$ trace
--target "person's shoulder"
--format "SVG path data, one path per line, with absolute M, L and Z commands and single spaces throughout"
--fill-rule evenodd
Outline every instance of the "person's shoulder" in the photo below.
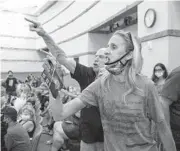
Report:
M 14 129 L 15 130 L 17 131 L 14 133 L 18 133 L 21 134 L 19 133 L 23 134 L 27 132 L 26 131 L 20 123 L 17 123 Z
M 180 66 L 178 67 L 177 67 L 171 71 L 171 73 L 175 73 L 180 74 Z
M 12 138 L 19 137 L 20 135 L 21 138 L 26 139 L 28 136 L 27 132 L 20 123 L 17 123 L 16 126 L 13 127 L 9 129 L 7 133 L 9 134 L 7 135 L 14 137 Z
M 19 123 L 18 122 L 15 126 L 11 127 L 8 128 L 7 133 L 7 134 L 11 135 L 15 135 L 20 133 L 22 132 L 18 130 L 22 128 L 21 127 Z
M 175 80 L 179 79 L 180 81 L 180 67 L 176 67 L 178 68 L 173 69 L 167 78 L 166 81 L 170 79 L 174 79 Z

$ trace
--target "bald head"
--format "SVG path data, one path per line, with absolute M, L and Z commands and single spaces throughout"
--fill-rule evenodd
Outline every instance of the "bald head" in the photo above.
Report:
M 100 68 L 103 68 L 106 62 L 107 62 L 107 58 L 108 52 L 106 48 L 100 48 L 95 55 L 95 59 L 93 65 L 93 70 L 97 73 L 98 73 Z
M 96 53 L 95 55 L 98 56 L 96 55 L 100 55 L 107 56 L 108 54 L 108 52 L 106 48 L 100 48 Z

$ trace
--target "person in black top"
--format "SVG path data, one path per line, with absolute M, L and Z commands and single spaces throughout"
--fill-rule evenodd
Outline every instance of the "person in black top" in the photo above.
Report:
M 168 123 L 170 123 L 171 128 L 174 139 L 174 140 L 176 144 L 177 151 L 179 151 L 180 149 L 180 67 L 177 67 L 171 72 L 167 78 L 160 94 L 162 97 L 162 102 L 164 109 L 166 119 Z
M 71 76 L 80 83 L 81 90 L 85 89 L 88 85 L 94 81 L 99 72 L 99 69 L 104 67 L 104 65 L 107 61 L 106 53 L 105 49 L 100 49 L 96 54 L 95 61 L 94 59 L 93 67 L 87 67 L 78 63 L 74 60 L 68 60 L 68 59 L 65 53 L 54 41 L 41 26 L 40 23 L 27 19 L 25 19 L 31 23 L 30 27 L 30 31 L 35 31 L 38 35 L 42 37 L 53 56 L 55 56 L 58 62 L 63 65 L 71 72 Z M 103 146 L 102 141 L 103 143 L 103 131 L 100 116 L 99 109 L 93 106 L 92 107 L 84 108 L 81 112 L 80 122 L 81 140 L 82 138 L 81 147 L 81 151 L 99 151 L 103 150 Z
M 17 83 L 18 83 L 16 78 L 13 76 L 13 72 L 11 71 L 12 70 L 8 71 L 8 76 L 5 82 L 6 84 L 6 93 L 10 96 L 8 97 L 15 96 L 16 96 L 16 87 Z

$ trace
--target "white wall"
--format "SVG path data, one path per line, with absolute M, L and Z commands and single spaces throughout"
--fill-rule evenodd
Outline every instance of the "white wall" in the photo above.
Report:
M 59 45 L 68 55 L 77 54 L 77 53 L 90 51 L 93 49 L 97 49 L 106 46 L 108 40 L 110 36 L 109 35 L 103 36 L 99 36 L 103 39 L 98 40 L 99 35 L 94 36 L 94 40 L 88 36 L 88 31 L 92 28 L 105 21 L 110 17 L 121 11 L 121 10 L 126 8 L 126 6 L 133 3 L 135 1 L 130 1 L 116 2 L 118 1 L 106 2 L 100 1 L 93 7 L 88 11 L 87 10 L 96 1 L 90 1 L 86 2 L 82 1 L 77 1 L 73 3 L 70 7 L 63 12 L 58 15 L 56 14 L 61 11 L 67 7 L 73 1 L 59 1 L 49 9 L 43 13 L 37 18 L 23 15 L 17 13 L 9 12 L 0 12 L 1 23 L 0 26 L 1 30 L 0 37 L 0 41 L 1 45 L 0 52 L 2 54 L 1 59 L 3 59 L 1 63 L 1 72 L 5 74 L 8 70 L 12 70 L 16 73 L 28 72 L 38 72 L 38 73 L 42 71 L 42 62 L 35 62 L 42 59 L 45 56 L 40 54 L 34 49 L 45 47 L 45 44 L 41 38 L 36 39 L 38 36 L 34 33 L 29 31 L 28 22 L 24 21 L 24 17 L 33 18 L 31 19 L 37 20 L 43 23 L 49 20 L 51 20 L 45 24 L 44 23 L 44 28 L 49 32 L 55 30 L 58 26 L 62 26 L 79 15 L 84 11 L 84 14 L 66 26 L 55 32 L 51 34 L 52 38 L 57 42 L 61 42 L 68 39 L 78 35 L 83 34 L 80 36 L 62 43 Z M 90 65 L 89 63 L 93 57 L 84 56 L 80 58 L 80 62 L 86 65 Z M 53 16 L 57 15 L 56 17 Z
M 5 60 L 25 60 L 29 61 L 27 60 L 32 61 L 42 61 L 42 59 L 44 56 L 43 54 L 37 51 L 29 50 L 14 50 L 2 49 L 0 52 L 0 59 Z
M 36 39 L 36 34 L 32 32 L 29 31 L 29 27 L 27 22 L 23 18 L 26 17 L 36 20 L 36 18 L 12 12 L 5 11 L 5 12 L 1 11 L 0 14 L 1 21 L 0 26 L 1 31 L 0 34 L 0 52 L 1 66 L 1 70 L 2 76 L 4 73 L 5 75 L 8 70 L 12 70 L 14 73 L 18 73 L 27 72 L 27 73 L 32 72 L 40 72 L 42 69 L 42 63 L 39 62 L 37 63 L 33 61 L 41 60 L 43 56 L 43 55 L 36 51 L 34 51 L 36 48 L 36 42 L 35 37 Z
M 52 34 L 51 35 L 56 42 L 60 42 L 77 35 L 87 31 L 98 24 L 101 23 L 106 20 L 110 17 L 117 13 L 123 9 L 125 9 L 127 5 L 132 3 L 134 1 L 130 1 L 124 2 L 126 1 L 120 2 L 114 1 L 110 2 L 104 1 L 106 2 L 101 1 L 98 3 L 83 15 L 68 25 L 64 27 Z M 51 23 L 47 23 L 46 25 L 46 29 L 48 32 L 52 30 L 50 29 L 54 29 L 59 25 L 61 25 L 65 23 L 64 20 L 64 18 L 67 23 L 67 19 L 71 18 L 76 15 L 72 15 L 80 13 L 79 10 L 84 11 L 91 6 L 94 2 L 90 1 L 86 2 L 80 1 L 76 1 L 71 7 L 57 17 L 53 19 L 53 24 Z M 38 43 L 37 41 L 38 49 L 39 47 L 43 47 L 46 45 L 42 42 L 43 41 L 39 39 Z
M 65 51 L 67 55 L 71 55 L 79 53 L 86 52 L 88 51 L 88 34 L 84 34 L 86 35 L 83 35 L 70 41 L 64 43 L 59 45 L 60 47 L 61 48 Z
M 11 70 L 15 73 L 18 72 L 16 73 L 21 72 L 41 72 L 43 71 L 42 64 L 44 63 L 40 62 L 36 62 L 20 61 L 2 61 L 1 64 L 1 71 L 2 73 L 6 72 L 5 73 L 9 71 L 10 70 Z
M 146 42 L 142 44 L 142 53 L 144 61 L 142 72 L 143 74 L 149 76 L 147 77 L 151 77 L 153 72 L 153 67 L 154 69 L 155 64 L 159 63 L 163 63 L 168 69 L 169 57 L 168 58 L 169 53 L 169 39 L 168 37 L 164 37 L 164 38 L 153 40 L 149 42 Z M 148 44 L 151 43 L 150 45 Z M 163 42 L 163 46 L 162 44 Z
M 172 29 L 179 30 L 180 28 L 180 2 L 178 1 L 145 1 L 138 5 L 138 35 L 140 38 L 166 30 Z M 156 39 L 147 41 L 142 43 L 143 48 L 142 52 L 144 57 L 144 63 L 142 72 L 146 75 L 150 77 L 151 77 L 153 68 L 155 64 L 160 62 L 161 63 L 165 64 L 165 65 L 169 71 L 180 65 L 179 59 L 180 53 L 179 49 L 180 47 L 180 38 L 176 37 L 166 36 L 167 37 L 163 37 Z M 144 16 L 147 9 L 148 9 L 151 8 L 155 9 L 157 17 L 154 26 L 150 28 L 145 27 L 144 22 Z
M 42 24 L 46 22 L 50 19 L 57 15 L 59 13 L 64 9 L 71 3 L 73 2 L 71 1 L 58 1 L 55 6 L 54 4 L 51 8 L 52 9 L 47 9 L 49 10 L 44 12 L 38 17 L 38 21 Z
M 180 31 L 180 1 L 168 1 L 168 11 L 169 9 L 168 16 L 168 28 L 171 29 L 179 29 Z
M 138 5 L 138 35 L 140 38 L 151 34 L 158 33 L 156 32 L 162 31 L 168 29 L 168 1 L 145 1 Z M 152 27 L 154 28 L 146 28 L 146 26 L 144 24 L 144 18 L 145 12 L 150 8 L 151 8 L 155 9 L 157 16 L 157 18 L 154 26 Z
M 169 37 L 169 55 L 168 53 L 169 57 L 169 61 L 168 66 L 170 71 L 179 66 L 180 66 L 180 37 Z
M 28 29 L 29 27 L 28 28 L 28 24 L 24 19 L 24 17 L 27 17 L 31 19 L 36 20 L 36 18 L 31 16 L 24 15 L 17 13 L 5 11 L 0 11 L 1 24 L 0 25 L 1 30 L 0 35 L 5 35 L 3 34 L 13 36 L 34 37 L 33 38 L 37 35 L 36 34 L 29 31 Z

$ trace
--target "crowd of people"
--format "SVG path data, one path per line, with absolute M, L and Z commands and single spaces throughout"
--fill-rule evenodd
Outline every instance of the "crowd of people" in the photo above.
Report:
M 68 59 L 65 52 L 61 49 L 47 33 L 39 23 L 32 20 L 26 19 L 30 23 L 30 31 L 35 31 L 38 35 L 42 37 L 48 48 L 50 54 L 54 56 L 48 58 L 52 61 L 65 67 L 70 71 L 71 77 L 79 83 L 81 92 L 76 90 L 71 86 L 67 88 L 63 87 L 56 87 L 58 81 L 51 81 L 54 85 L 54 89 L 59 91 L 57 96 L 52 95 L 51 86 L 49 87 L 44 80 L 39 84 L 33 84 L 32 78 L 28 78 L 26 82 L 19 84 L 13 76 L 11 71 L 5 83 L 6 93 L 1 93 L 7 95 L 11 99 L 6 99 L 2 104 L 2 112 L 5 120 L 8 125 L 7 133 L 5 137 L 5 147 L 10 151 L 28 150 L 30 145 L 30 141 L 34 132 L 36 128 L 38 104 L 39 101 L 41 111 L 40 116 L 46 117 L 48 123 L 44 125 L 49 133 L 53 135 L 52 139 L 47 141 L 46 144 L 51 146 L 51 151 L 57 151 L 63 148 L 66 140 L 80 140 L 80 151 L 175 151 L 180 149 L 180 67 L 173 70 L 169 75 L 165 66 L 161 63 L 156 64 L 154 67 L 151 80 L 140 73 L 143 65 L 143 58 L 141 52 L 141 46 L 140 41 L 129 32 L 117 31 L 113 34 L 108 43 L 106 48 L 102 48 L 97 51 L 92 67 L 87 67 L 73 60 Z M 23 140 L 11 139 L 23 134 Z
M 54 120 L 53 118 L 49 100 L 49 93 L 48 86 L 45 81 L 41 78 L 34 77 L 31 73 L 24 81 L 18 79 L 14 76 L 12 71 L 8 71 L 8 77 L 2 81 L 1 86 L 1 143 L 1 147 L 2 151 L 30 151 L 32 148 L 32 141 L 35 135 L 38 124 L 41 124 L 43 127 L 43 131 L 49 133 L 47 134 L 53 135 L 53 130 Z M 73 86 L 70 86 L 63 90 L 65 95 L 64 103 L 68 102 L 71 98 L 73 96 L 78 94 L 79 89 Z M 40 117 L 44 118 L 43 119 L 44 123 L 40 122 Z M 46 143 L 51 145 L 51 140 Z M 79 117 L 76 118 L 79 120 Z
M 2 150 L 23 150 L 21 151 L 28 150 L 26 151 L 31 150 L 31 140 L 35 131 L 36 127 L 36 106 L 38 105 L 39 101 L 37 97 L 35 92 L 35 88 L 30 82 L 25 81 L 23 82 L 14 77 L 12 71 L 10 71 L 9 70 L 7 79 L 6 79 L 2 82 L 1 89 L 1 123 L 1 131 L 5 129 L 6 130 L 4 134 L 1 137 L 2 146 Z

